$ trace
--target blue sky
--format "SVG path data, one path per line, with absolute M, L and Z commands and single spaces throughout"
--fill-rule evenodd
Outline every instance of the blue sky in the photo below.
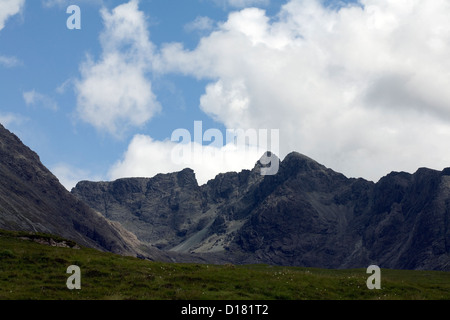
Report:
M 69 190 L 78 180 L 109 180 L 129 176 L 146 176 L 193 167 L 201 184 L 220 172 L 252 167 L 261 154 L 261 150 L 234 153 L 227 161 L 223 161 L 227 146 L 216 146 L 222 161 L 208 159 L 195 163 L 180 163 L 173 160 L 171 134 L 180 127 L 194 134 L 194 121 L 202 121 L 203 129 L 213 128 L 225 133 L 225 129 L 279 130 L 278 153 L 281 159 L 291 151 L 301 152 L 348 176 L 376 180 L 393 170 L 413 171 L 422 166 L 440 169 L 450 165 L 449 137 L 450 99 L 448 89 L 450 82 L 450 24 L 447 19 L 450 9 L 446 1 L 423 2 L 413 1 L 362 0 L 358 2 L 305 0 L 150 0 L 132 1 L 0 0 L 0 121 L 40 155 L 42 161 Z M 68 30 L 66 7 L 75 3 L 81 8 L 81 30 Z
M 121 157 L 134 133 L 148 134 L 157 139 L 168 139 L 175 128 L 192 126 L 194 120 L 202 120 L 205 124 L 223 129 L 223 125 L 214 121 L 198 108 L 198 100 L 204 89 L 204 82 L 175 75 L 164 76 L 155 81 L 154 90 L 164 107 L 162 111 L 144 126 L 128 132 L 119 138 L 110 136 L 79 120 L 75 113 L 76 99 L 71 82 L 79 77 L 79 68 L 87 53 L 97 58 L 101 53 L 99 38 L 103 25 L 100 10 L 103 6 L 110 9 L 126 1 L 80 2 L 82 25 L 81 30 L 67 30 L 66 21 L 70 15 L 66 13 L 66 8 L 73 3 L 69 1 L 47 6 L 45 1 L 27 1 L 20 13 L 8 20 L 6 28 L 0 33 L 1 41 L 1 56 L 13 57 L 18 62 L 12 67 L 3 66 L 0 72 L 1 82 L 0 94 L 2 98 L 1 115 L 13 115 L 17 117 L 8 127 L 21 137 L 23 141 L 39 154 L 43 162 L 50 168 L 63 164 L 85 171 L 89 175 L 105 177 L 110 166 Z M 189 31 L 185 27 L 198 16 L 207 16 L 218 21 L 226 18 L 231 7 L 205 1 L 141 1 L 139 7 L 147 16 L 152 41 L 157 45 L 174 41 L 181 41 L 188 47 L 194 47 L 199 40 L 201 31 Z M 27 105 L 23 93 L 33 91 L 45 97 Z
M 65 21 L 71 16 L 65 12 L 69 2 L 46 7 L 44 1 L 27 1 L 20 14 L 10 18 L 5 29 L 0 33 L 1 41 L 1 55 L 18 59 L 17 65 L 10 67 L 3 66 L 0 75 L 1 79 L 2 114 L 12 114 L 18 117 L 10 126 L 32 149 L 39 153 L 43 162 L 50 167 L 63 163 L 82 168 L 87 171 L 105 175 L 108 167 L 117 160 L 126 148 L 133 131 L 128 132 L 119 138 L 112 137 L 79 120 L 75 114 L 76 98 L 71 82 L 79 77 L 79 68 L 87 53 L 97 58 L 100 53 L 99 36 L 103 26 L 100 10 L 103 4 L 85 1 L 80 4 L 82 23 L 82 30 L 67 30 Z M 177 77 L 168 76 L 161 80 L 161 85 L 155 85 L 156 94 L 165 106 L 164 111 L 143 127 L 136 129 L 141 133 L 149 134 L 158 139 L 170 137 L 171 131 L 183 125 L 186 119 L 210 121 L 198 108 L 198 97 L 202 91 L 202 86 L 196 81 L 188 80 Z M 198 39 L 197 33 L 185 31 L 184 26 L 196 17 L 198 13 L 204 12 L 219 18 L 226 17 L 226 11 L 217 5 L 199 2 L 194 6 L 188 5 L 188 1 L 142 1 L 140 7 L 148 16 L 153 41 L 158 45 L 165 42 L 186 40 L 187 44 L 193 46 Z M 22 93 L 34 91 L 46 98 L 27 105 Z M 105 1 L 105 7 L 112 8 L 124 2 L 118 1 Z M 48 106 L 55 103 L 57 109 Z M 174 5 L 182 10 L 174 10 Z

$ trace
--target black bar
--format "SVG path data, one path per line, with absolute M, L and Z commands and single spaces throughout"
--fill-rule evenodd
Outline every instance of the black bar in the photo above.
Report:
M 444 314 L 450 307 L 450 300 L 442 301 L 343 301 L 332 300 L 326 301 L 250 301 L 244 300 L 234 301 L 209 301 L 196 300 L 192 301 L 0 301 L 0 306 L 4 312 L 9 309 L 14 311 L 15 316 L 32 316 L 45 315 L 45 318 L 63 319 L 66 315 L 84 320 L 86 316 L 99 318 L 112 317 L 116 319 L 119 315 L 124 320 L 130 320 L 139 316 L 139 320 L 162 319 L 262 319 L 334 319 L 343 315 L 347 319 L 367 319 L 375 316 L 379 319 L 392 318 L 393 315 L 398 315 L 402 318 L 416 316 L 420 313 L 432 311 L 433 315 Z

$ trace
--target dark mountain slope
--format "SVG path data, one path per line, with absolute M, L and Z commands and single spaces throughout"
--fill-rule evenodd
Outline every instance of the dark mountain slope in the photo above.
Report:
M 377 185 L 374 194 L 374 202 L 372 213 L 365 218 L 366 229 L 363 239 L 366 247 L 371 248 L 372 258 L 379 257 L 380 261 L 390 267 L 398 266 L 405 269 L 427 269 L 432 266 L 437 269 L 449 270 L 450 236 L 449 212 L 450 190 L 450 177 L 443 172 L 422 168 L 412 175 L 405 173 L 393 173 L 381 179 Z
M 244 262 L 259 262 L 264 261 L 276 264 L 289 264 L 335 268 L 361 267 L 374 263 L 389 268 L 412 269 L 431 269 L 450 270 L 450 264 L 449 185 L 449 177 L 445 174 L 448 170 L 441 172 L 428 169 L 419 169 L 415 174 L 399 173 L 392 173 L 382 179 L 376 184 L 360 179 L 348 179 L 298 154 L 290 154 L 281 164 L 279 175 L 288 179 L 267 176 L 262 184 L 273 183 L 273 191 L 253 213 L 251 218 L 238 232 L 233 250 L 247 253 Z
M 43 166 L 37 154 L 32 151 L 27 147 L 13 134 L 0 125 L 0 228 L 8 230 L 43 232 L 61 236 L 77 242 L 81 245 L 127 255 L 136 255 L 140 252 L 139 248 L 140 243 L 134 235 L 123 228 L 116 222 L 109 221 L 75 197 L 62 186 L 57 179 L 47 168 Z
M 375 183 L 361 179 L 350 179 L 330 169 L 303 155 L 294 152 L 288 155 L 280 164 L 279 172 L 272 176 L 260 176 L 260 162 L 251 170 L 221 174 L 203 186 L 198 186 L 193 172 L 189 169 L 148 179 L 136 178 L 123 179 L 113 182 L 80 182 L 71 192 L 109 218 L 119 221 L 140 239 L 167 251 L 202 254 L 205 259 L 214 261 L 219 257 L 233 263 L 264 263 L 333 268 L 346 268 L 365 267 L 373 263 L 388 268 L 450 270 L 450 227 L 449 223 L 450 187 L 450 168 L 441 172 L 428 169 L 420 169 L 414 174 L 393 172 Z

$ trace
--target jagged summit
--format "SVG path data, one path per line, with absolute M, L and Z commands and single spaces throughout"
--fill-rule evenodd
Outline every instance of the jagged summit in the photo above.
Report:
M 293 151 L 286 155 L 286 157 L 282 160 L 285 161 L 289 161 L 290 159 L 294 159 L 307 161 L 316 162 L 316 161 L 309 157 L 301 153 L 294 151 Z
M 89 183 L 87 188 L 75 188 L 73 193 L 110 219 L 120 222 L 141 240 L 157 247 L 164 251 L 198 255 L 211 262 L 224 261 L 235 263 L 262 263 L 333 268 L 359 268 L 374 263 L 386 268 L 450 270 L 450 228 L 448 215 L 450 211 L 450 178 L 438 172 L 421 170 L 413 174 L 392 174 L 376 183 L 362 179 L 350 179 L 297 152 L 291 152 L 280 162 L 278 173 L 271 175 L 261 175 L 259 171 L 263 167 L 265 159 L 258 161 L 253 169 L 219 174 L 200 187 L 194 183 L 194 173 L 188 169 L 172 174 L 162 174 L 147 180 L 141 189 L 132 189 L 133 180 L 121 181 L 130 185 L 119 190 L 114 188 L 115 181 L 105 184 Z M 264 156 L 276 156 L 267 152 Z
M 280 161 L 279 156 L 274 153 L 270 151 L 267 151 L 262 154 L 262 155 L 258 160 L 255 165 L 255 167 L 258 166 L 267 166 L 269 161 Z
M 291 152 L 283 159 L 282 164 L 283 166 L 291 168 L 296 168 L 300 170 L 324 170 L 327 168 L 313 159 L 303 154 L 296 152 Z
M 54 175 L 43 166 L 38 156 L 7 130 L 0 126 L 0 228 L 12 230 L 37 231 L 56 234 L 88 246 L 123 254 L 141 254 L 140 248 L 146 248 L 145 254 L 152 259 L 217 263 L 260 263 L 330 268 L 362 268 L 374 263 L 383 268 L 450 270 L 450 183 L 449 168 L 441 172 L 429 169 L 420 169 L 413 173 L 391 173 L 376 183 L 360 179 L 350 179 L 297 152 L 292 152 L 281 161 L 277 172 L 271 175 L 262 175 L 255 169 L 220 174 L 199 187 L 192 169 L 187 168 L 178 172 L 157 175 L 151 178 L 127 178 L 109 182 L 80 181 L 71 193 L 67 192 Z M 262 165 L 273 165 L 262 160 L 258 165 Z
M 190 187 L 197 188 L 198 186 L 198 182 L 196 178 L 194 170 L 190 168 L 186 168 L 181 171 L 177 173 L 177 176 L 178 184 L 183 187 L 189 186 Z

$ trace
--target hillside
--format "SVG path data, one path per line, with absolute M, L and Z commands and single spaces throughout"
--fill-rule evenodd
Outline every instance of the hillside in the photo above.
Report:
M 366 285 L 367 275 L 365 269 L 337 270 L 259 265 L 240 265 L 180 264 L 155 262 L 103 252 L 88 248 L 59 247 L 42 244 L 34 241 L 40 239 L 45 242 L 49 239 L 62 243 L 63 239 L 50 235 L 0 231 L 0 300 L 20 300 L 24 299 L 41 300 L 123 300 L 127 299 L 138 300 L 247 300 L 304 300 L 312 299 L 316 300 L 415 299 L 450 299 L 450 273 L 431 271 L 382 270 L 382 288 L 378 290 L 369 290 Z M 65 284 L 69 275 L 65 272 L 69 265 L 78 265 L 81 270 L 81 290 L 68 290 Z
M 171 257 L 155 248 L 145 245 L 138 240 L 135 235 L 123 228 L 119 223 L 107 219 L 75 197 L 62 186 L 58 180 L 41 162 L 38 155 L 22 143 L 20 139 L 0 124 L 0 228 L 8 230 L 41 232 L 54 234 L 75 241 L 81 245 L 105 251 L 132 256 L 144 256 L 151 259 L 166 261 L 170 261 Z

